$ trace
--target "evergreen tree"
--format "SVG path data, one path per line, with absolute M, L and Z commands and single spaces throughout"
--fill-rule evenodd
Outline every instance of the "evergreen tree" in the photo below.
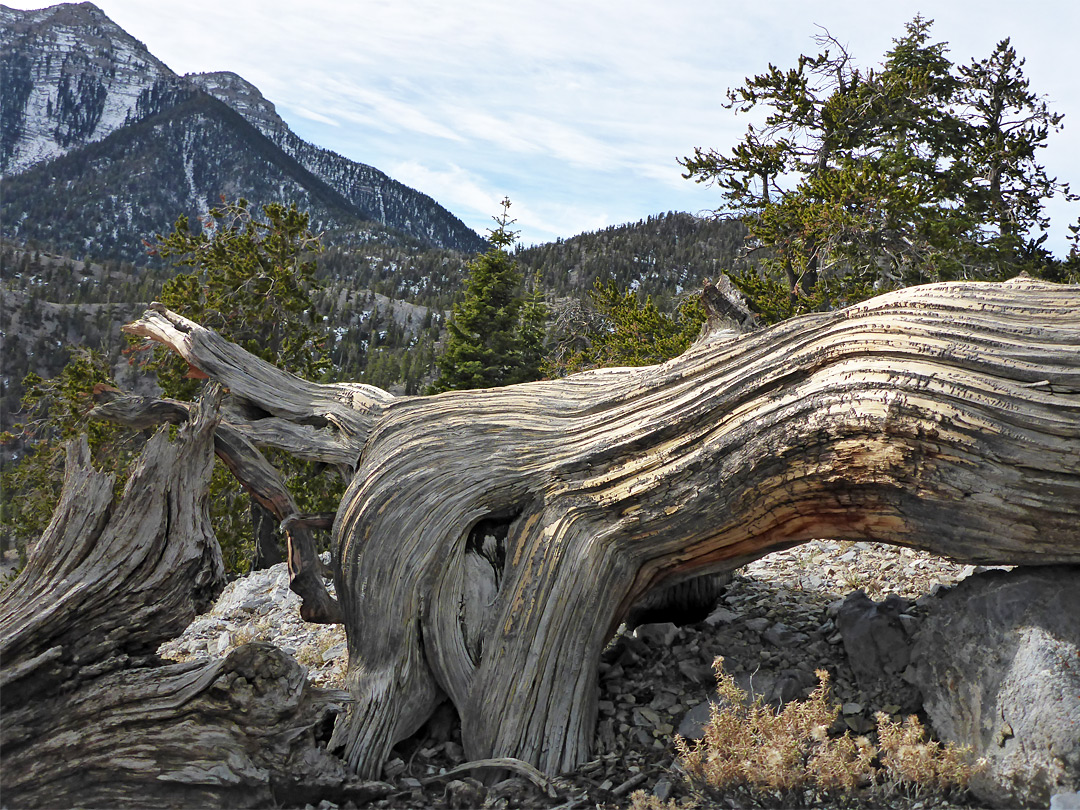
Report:
M 308 230 L 308 218 L 294 207 L 270 204 L 257 216 L 243 199 L 212 209 L 200 232 L 192 232 L 186 217 L 180 217 L 169 236 L 157 235 L 156 253 L 192 270 L 172 278 L 157 296 L 165 305 L 214 329 L 266 361 L 305 377 L 324 377 L 329 366 L 321 324 L 313 321 L 314 255 L 319 249 L 318 238 Z M 87 432 L 96 465 L 115 474 L 118 488 L 126 479 L 127 465 L 138 449 L 138 437 L 122 428 L 86 418 L 95 384 L 113 386 L 107 361 L 98 353 L 77 349 L 71 361 L 50 380 L 28 374 L 23 407 L 26 422 L 2 437 L 5 447 L 20 441 L 28 446 L 25 458 L 3 470 L 3 506 L 0 517 L 6 535 L 22 542 L 39 536 L 53 513 L 63 476 L 63 442 L 81 432 Z M 212 519 L 229 571 L 246 571 L 256 547 L 252 520 L 261 509 L 246 497 L 232 475 L 219 463 L 215 468 L 210 490 Z M 344 483 L 319 476 L 317 465 L 268 449 L 267 456 L 280 468 L 302 512 L 326 511 L 336 508 Z M 167 396 L 190 400 L 198 394 L 203 381 L 192 378 L 187 362 L 153 344 L 156 352 L 147 364 Z M 270 551 L 280 552 L 271 522 L 260 521 L 271 529 L 260 546 L 265 561 Z M 72 325 L 82 321 L 77 308 L 68 308 Z M 88 322 L 71 328 L 86 334 Z
M 318 288 L 315 278 L 315 255 L 321 250 L 318 238 L 308 230 L 308 216 L 296 208 L 274 203 L 262 207 L 263 218 L 254 215 L 244 198 L 211 210 L 199 232 L 191 231 L 187 216 L 179 217 L 170 235 L 159 235 L 153 253 L 191 271 L 176 276 L 163 287 L 159 300 L 168 307 L 220 333 L 258 357 L 303 377 L 318 378 L 330 368 L 324 337 L 311 318 L 316 307 L 311 296 Z M 166 395 L 190 400 L 202 384 L 188 377 L 186 363 L 174 354 L 161 350 L 153 365 Z
M 169 236 L 158 235 L 157 254 L 193 271 L 176 276 L 163 287 L 160 299 L 166 306 L 222 334 L 226 338 L 278 367 L 309 379 L 324 377 L 330 366 L 325 336 L 313 321 L 315 283 L 315 255 L 321 249 L 318 238 L 308 230 L 308 215 L 275 202 L 262 207 L 262 218 L 255 215 L 245 199 L 212 209 L 198 234 L 190 229 L 187 218 L 181 215 Z M 275 524 L 255 500 L 247 498 L 231 473 L 218 462 L 210 485 L 211 513 L 228 569 L 243 572 L 252 563 L 266 566 L 282 559 L 279 538 L 274 537 Z M 280 471 L 302 510 L 314 512 L 336 509 L 344 484 L 320 475 L 318 465 L 267 449 L 265 453 Z M 202 385 L 183 359 L 156 346 L 157 355 L 150 365 L 166 395 L 182 399 L 194 399 Z
M 458 389 L 488 388 L 539 379 L 543 353 L 544 323 L 547 311 L 537 284 L 526 300 L 522 276 L 515 260 L 507 251 L 516 242 L 516 232 L 510 230 L 509 199 L 504 199 L 502 214 L 494 219 L 498 227 L 490 231 L 490 248 L 468 265 L 463 299 L 453 306 L 444 352 L 437 361 L 439 375 L 432 387 L 434 393 Z
M 53 378 L 44 379 L 32 371 L 23 381 L 25 392 L 22 401 L 23 422 L 12 427 L 17 433 L 0 433 L 0 443 L 6 445 L 24 444 L 27 452 L 15 465 L 6 465 L 0 475 L 0 522 L 5 546 L 16 546 L 24 563 L 27 543 L 40 537 L 50 521 L 59 498 L 64 476 L 65 444 L 81 433 L 86 434 L 93 464 L 116 474 L 114 488 L 119 495 L 129 466 L 137 454 L 139 443 L 129 430 L 104 422 L 86 420 L 86 415 L 93 406 L 91 392 L 98 386 L 116 387 L 108 363 L 100 352 L 78 347 L 70 360 Z
M 767 320 L 848 303 L 896 286 L 952 278 L 993 278 L 1037 267 L 1044 260 L 1026 230 L 1046 223 L 1040 208 L 1045 199 L 1068 188 L 1048 177 L 1033 157 L 1061 119 L 1028 89 L 1018 58 L 1006 39 L 989 59 L 958 70 L 948 58 L 946 44 L 930 42 L 931 22 L 916 16 L 876 70 L 861 70 L 832 36 L 818 38 L 825 50 L 817 56 L 801 56 L 796 67 L 785 71 L 773 66 L 728 93 L 728 107 L 743 113 L 762 106 L 770 110 L 762 128 L 749 127 L 745 138 L 728 154 L 700 148 L 682 161 L 688 178 L 719 186 L 728 205 L 723 211 L 739 216 L 750 230 L 751 247 L 761 251 L 760 273 L 744 273 L 736 280 Z
M 641 300 L 633 290 L 619 288 L 613 280 L 602 282 L 598 280 L 589 294 L 588 306 L 561 321 L 557 330 L 558 337 L 544 364 L 544 372 L 551 376 L 560 376 L 591 368 L 652 365 L 681 355 L 699 335 L 705 314 L 698 297 L 687 298 L 670 314 L 660 310 L 649 295 Z
M 1059 130 L 1064 116 L 1049 111 L 1046 101 L 1030 91 L 1030 83 L 1022 71 L 1025 60 L 1019 58 L 1008 38 L 998 44 L 989 58 L 959 68 L 961 83 L 959 101 L 969 111 L 963 154 L 963 164 L 967 170 L 965 180 L 965 206 L 978 213 L 982 230 L 979 242 L 986 246 L 988 262 L 1000 262 L 1003 257 L 1032 251 L 1028 235 L 1033 228 L 1047 229 L 1049 222 L 1041 204 L 1061 187 L 1037 161 L 1037 150 L 1043 148 L 1050 132 Z

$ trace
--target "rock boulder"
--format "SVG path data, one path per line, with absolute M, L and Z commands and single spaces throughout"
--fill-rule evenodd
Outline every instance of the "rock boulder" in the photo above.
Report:
M 886 694 L 906 713 L 919 709 L 919 697 L 915 689 L 900 682 L 900 675 L 908 665 L 911 651 L 910 623 L 903 621 L 911 617 L 906 612 L 913 606 L 910 601 L 894 594 L 887 595 L 880 603 L 872 600 L 860 589 L 848 595 L 836 613 L 835 622 L 842 639 L 845 651 L 859 687 L 865 697 L 871 699 Z
M 991 571 L 972 576 L 928 602 L 929 613 L 916 635 L 906 678 L 922 692 L 925 710 L 941 740 L 970 745 L 978 755 L 987 759 L 987 767 L 972 780 L 971 789 L 980 800 L 997 807 L 1048 806 L 1053 795 L 1080 789 L 1080 566 Z

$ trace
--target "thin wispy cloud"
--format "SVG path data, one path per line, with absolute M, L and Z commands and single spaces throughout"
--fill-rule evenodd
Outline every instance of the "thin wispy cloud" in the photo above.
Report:
M 289 111 L 293 114 L 304 119 L 332 126 L 341 126 L 338 121 L 320 113 L 310 110 L 303 106 L 299 105 L 291 105 Z
M 364 88 L 351 83 L 335 83 L 329 88 L 333 97 L 349 99 L 337 108 L 336 115 L 346 121 L 396 134 L 403 133 L 410 135 L 457 141 L 462 137 L 451 127 L 447 126 L 427 112 L 422 105 L 404 98 L 400 98 L 389 92 Z
M 722 108 L 726 89 L 773 64 L 792 67 L 801 53 L 816 52 L 821 25 L 848 47 L 859 65 L 874 66 L 917 12 L 937 19 L 931 35 L 950 44 L 950 57 L 961 63 L 987 56 L 1000 39 L 1011 36 L 1035 91 L 1049 96 L 1052 108 L 1066 114 L 1066 128 L 1041 155 L 1051 173 L 1080 187 L 1080 96 L 1073 87 L 1080 64 L 1072 39 L 1080 26 L 1080 5 L 1073 0 L 1032 0 L 1021 13 L 1013 0 L 953 0 L 948 3 L 853 4 L 847 0 L 776 0 L 754 4 L 724 0 L 624 0 L 614 4 L 571 0 L 507 3 L 502 0 L 360 0 L 348 4 L 332 0 L 234 0 L 230 3 L 190 0 L 182 5 L 134 0 L 97 0 L 106 13 L 179 73 L 230 69 L 256 84 L 301 137 L 380 169 L 435 198 L 483 234 L 504 195 L 512 198 L 524 241 L 540 241 L 671 210 L 699 211 L 720 205 L 719 194 L 682 178 L 678 159 L 701 147 L 731 148 L 742 136 L 748 120 Z M 1080 204 L 1057 201 L 1048 206 L 1054 222 L 1049 246 L 1062 253 L 1066 225 L 1077 220 Z

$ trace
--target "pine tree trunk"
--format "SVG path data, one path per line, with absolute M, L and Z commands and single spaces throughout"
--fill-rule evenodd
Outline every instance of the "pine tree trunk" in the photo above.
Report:
M 356 470 L 334 524 L 336 583 L 349 646 L 348 688 L 356 701 L 333 735 L 350 766 L 362 776 L 376 775 L 393 744 L 414 732 L 443 700 L 451 700 L 460 717 L 469 758 L 516 756 L 552 775 L 588 759 L 596 721 L 597 665 L 604 644 L 635 602 L 653 589 L 707 573 L 727 571 L 766 554 L 815 538 L 869 540 L 922 549 L 976 564 L 1049 564 L 1080 561 L 1080 289 L 1020 279 L 1003 284 L 956 283 L 905 289 L 839 312 L 805 316 L 746 336 L 713 330 L 681 357 L 656 367 L 591 371 L 554 381 L 399 400 L 364 386 L 320 386 L 283 374 L 172 312 L 152 310 L 128 330 L 167 344 L 232 392 L 229 428 L 258 444 L 271 445 Z

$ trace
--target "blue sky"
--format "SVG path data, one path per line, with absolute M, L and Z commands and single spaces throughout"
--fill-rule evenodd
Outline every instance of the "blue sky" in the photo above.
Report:
M 822 25 L 864 66 L 875 65 L 915 13 L 934 19 L 934 37 L 948 42 L 954 62 L 986 57 L 1000 38 L 1011 37 L 1035 90 L 1047 96 L 1053 110 L 1065 113 L 1065 128 L 1041 155 L 1050 172 L 1080 189 L 1080 52 L 1073 41 L 1080 28 L 1080 1 L 1032 0 L 1022 7 L 1013 0 L 894 2 L 779 1 L 591 0 L 455 0 L 184 0 L 96 0 L 103 11 L 178 73 L 232 70 L 258 86 L 300 137 L 375 167 L 428 194 L 483 234 L 505 195 L 510 197 L 524 244 L 544 242 L 670 210 L 704 212 L 720 204 L 718 192 L 683 179 L 677 160 L 697 147 L 729 148 L 741 138 L 748 120 L 721 107 L 725 90 L 772 64 L 792 66 L 800 53 L 815 51 L 814 36 Z M 1080 203 L 1052 202 L 1051 249 L 1063 253 L 1067 225 L 1080 217 Z M 16 2 L 8 4 L 31 9 L 45 4 Z

